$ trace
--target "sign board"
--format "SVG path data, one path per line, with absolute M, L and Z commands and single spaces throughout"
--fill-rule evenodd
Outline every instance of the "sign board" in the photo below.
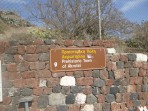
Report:
M 50 50 L 50 68 L 52 72 L 65 71 L 69 71 L 82 70 L 97 69 L 101 69 L 105 67 L 106 65 L 106 58 L 105 49 L 103 48 L 55 48 Z
M 2 74 L 1 69 L 1 60 L 0 62 L 0 102 L 2 102 L 2 75 L 1 72 Z

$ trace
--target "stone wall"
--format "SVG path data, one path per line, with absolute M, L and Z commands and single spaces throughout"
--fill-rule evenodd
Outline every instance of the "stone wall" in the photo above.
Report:
M 2 84 L 3 102 L 0 103 L 0 111 L 24 111 L 24 103 L 20 103 L 19 101 L 21 98 L 30 96 L 34 99 L 29 103 L 30 111 L 136 111 L 138 106 L 148 106 L 148 67 L 147 56 L 142 54 L 129 54 L 115 53 L 114 46 L 114 41 L 109 40 L 107 41 L 103 41 L 97 40 L 92 42 L 86 41 L 79 41 L 67 40 L 63 41 L 47 40 L 44 41 L 40 40 L 34 41 L 20 41 L 0 42 L 0 56 L 2 63 Z M 50 71 L 49 62 L 49 52 L 50 48 L 59 47 L 95 47 L 102 47 L 106 48 L 106 68 L 99 70 L 90 70 L 80 71 L 62 72 L 54 73 Z

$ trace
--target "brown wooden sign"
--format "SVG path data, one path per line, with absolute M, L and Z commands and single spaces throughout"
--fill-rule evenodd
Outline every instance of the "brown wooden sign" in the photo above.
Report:
M 105 67 L 106 65 L 106 58 L 105 49 L 103 48 L 55 48 L 50 50 L 50 68 L 52 72 L 65 71 L 83 70 L 96 69 L 101 69 Z

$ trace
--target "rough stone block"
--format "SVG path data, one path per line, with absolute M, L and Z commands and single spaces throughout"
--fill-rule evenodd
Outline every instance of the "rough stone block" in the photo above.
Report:
M 125 86 L 129 85 L 129 78 L 125 78 L 121 79 L 121 85 Z
M 112 62 L 116 62 L 119 61 L 120 58 L 120 54 L 116 53 L 118 54 L 115 54 L 111 56 L 111 60 Z
M 118 93 L 119 92 L 119 88 L 117 87 L 111 87 L 110 90 L 110 94 L 114 94 L 114 95 Z
M 70 71 L 65 73 L 67 74 L 65 75 L 70 76 L 74 76 L 74 72 Z
M 76 94 L 77 93 L 81 93 L 82 91 L 82 87 L 80 86 L 74 86 L 72 87 L 71 88 L 71 93 Z
M 17 72 L 5 72 L 5 76 L 8 80 L 13 80 L 20 79 L 21 78 L 21 74 Z M 6 77 L 6 76 L 7 76 L 8 77 Z
M 47 107 L 44 111 L 57 111 L 57 110 L 56 106 L 49 106 L 51 107 Z M 30 110 L 33 111 L 34 111 L 34 110 Z M 36 111 L 36 108 L 35 110 Z
M 142 91 L 144 92 L 148 92 L 148 85 L 142 85 Z
M 143 98 L 144 100 L 148 100 L 148 92 L 143 92 L 142 95 L 143 93 Z
M 106 86 L 112 86 L 114 82 L 112 79 L 107 79 L 106 82 Z
M 39 87 L 46 87 L 47 85 L 47 80 L 40 79 L 39 82 Z
M 62 46 L 64 44 L 63 41 L 64 40 L 58 39 L 56 41 L 55 39 L 55 44 L 58 45 Z
M 100 78 L 104 80 L 107 80 L 108 78 L 108 71 L 104 70 L 100 70 Z
M 41 108 L 46 108 L 48 104 L 49 100 L 48 102 L 48 96 L 47 95 L 43 95 L 39 97 L 38 100 L 38 107 Z
M 49 95 L 49 105 L 65 105 L 65 95 L 64 95 L 60 93 L 53 93 Z
M 80 110 L 83 111 L 94 111 L 94 106 L 92 105 L 87 105 L 87 104 Z
M 65 46 L 73 46 L 74 41 L 72 40 L 65 40 L 64 43 Z
M 101 87 L 101 90 L 100 90 L 102 94 L 104 94 L 105 95 L 109 93 L 109 89 L 111 89 L 107 86 L 105 86 Z
M 111 111 L 120 111 L 120 104 L 115 102 L 112 102 L 111 105 Z
M 18 48 L 16 46 L 12 46 L 12 47 L 7 48 L 5 52 L 7 54 L 17 54 L 18 52 Z
M 78 93 L 76 96 L 75 101 L 77 104 L 84 104 L 86 100 L 86 95 L 82 93 Z
M 58 86 L 54 86 L 52 90 L 53 93 L 60 93 L 61 91 L 61 86 L 59 84 Z
M 133 62 L 133 67 L 136 68 L 141 68 L 142 66 L 142 62 L 138 62 L 137 61 Z
M 127 88 L 127 92 L 136 92 L 136 85 L 128 85 Z
M 30 64 L 29 62 L 30 69 L 33 70 L 41 70 L 45 69 L 45 62 L 31 62 Z
M 75 95 L 74 94 L 70 94 L 66 96 L 66 104 L 74 104 L 75 102 Z
M 92 93 L 92 87 L 90 86 L 84 86 L 82 92 L 87 95 Z
M 112 71 L 110 71 L 108 72 L 109 78 L 110 79 L 114 80 L 115 79 L 114 72 Z
M 83 77 L 84 77 L 83 71 L 76 71 L 75 70 L 74 75 L 76 78 Z
M 114 81 L 114 85 L 118 86 L 122 85 L 121 80 L 122 79 L 118 79 Z
M 94 111 L 102 111 L 103 104 L 101 103 L 95 103 L 94 106 Z
M 26 46 L 24 45 L 18 45 L 18 54 L 22 54 L 20 55 L 25 54 L 26 50 Z
M 49 53 L 40 53 L 39 56 L 39 61 L 49 61 Z
M 83 46 L 83 41 L 81 40 L 75 40 L 73 44 L 76 46 L 81 47 Z
M 14 105 L 9 105 L 6 109 L 6 111 L 17 111 L 17 107 Z
M 105 81 L 101 79 L 97 78 L 99 79 L 95 79 L 94 84 L 94 86 L 101 87 L 103 87 L 105 85 Z
M 3 97 L 3 105 L 9 105 L 11 103 L 12 99 L 11 97 L 5 96 L 7 97 Z
M 27 71 L 22 73 L 22 78 L 24 79 L 35 78 L 36 74 L 36 72 L 34 71 Z
M 117 69 L 119 70 L 114 71 L 115 79 L 120 79 L 124 78 L 125 74 L 124 69 Z
M 14 61 L 14 56 L 10 54 L 5 54 L 3 58 L 5 64 L 6 63 L 13 63 Z
M 61 93 L 66 95 L 70 93 L 70 87 L 66 86 L 63 86 L 61 90 Z
M 147 55 L 141 53 L 137 53 L 136 55 L 137 57 L 136 56 L 136 61 L 145 61 L 145 63 L 148 59 Z
M 33 95 L 39 96 L 43 94 L 43 88 L 35 88 L 37 89 L 33 89 Z
M 14 80 L 13 83 L 14 87 L 19 88 L 21 88 L 25 86 L 25 84 L 24 79 L 16 79 L 18 80 Z
M 117 67 L 117 69 L 123 69 L 124 67 L 124 62 L 119 61 L 119 62 L 116 63 Z
M 100 94 L 98 96 L 98 102 L 101 103 L 105 103 L 105 96 L 106 95 Z
M 45 53 L 49 51 L 49 46 L 47 45 L 38 45 L 36 49 L 36 53 Z
M 29 62 L 34 62 L 38 61 L 38 54 L 25 54 L 24 56 L 24 60 L 28 61 Z
M 77 85 L 84 86 L 89 86 L 93 85 L 93 78 L 91 77 L 80 77 L 82 78 L 77 78 Z
M 69 111 L 79 111 L 80 109 L 80 105 L 76 104 L 77 105 L 69 105 Z
M 84 76 L 87 77 L 92 77 L 92 71 L 84 71 Z
M 143 70 L 144 69 L 148 69 L 148 62 L 143 62 L 142 65 Z
M 36 46 L 34 45 L 30 45 L 26 46 L 26 53 L 29 54 L 34 54 L 36 49 Z
M 68 111 L 68 106 L 62 105 L 58 106 L 57 107 L 57 111 Z
M 65 72 L 55 72 L 57 73 L 52 73 L 52 77 L 58 78 L 56 77 L 62 77 L 66 75 Z
M 39 78 L 50 78 L 51 77 L 51 73 L 50 70 L 44 69 L 46 70 L 38 70 L 37 73 Z
M 75 86 L 75 78 L 71 76 L 64 76 L 66 77 L 62 77 L 60 81 L 60 85 L 63 86 Z
M 83 43 L 85 47 L 93 45 L 92 44 L 92 42 L 87 40 L 84 40 Z
M 130 93 L 122 93 L 122 98 L 123 102 L 129 102 L 130 100 Z
M 38 80 L 34 78 L 29 78 L 31 79 L 26 79 L 24 80 L 25 84 L 26 87 L 31 88 L 37 88 L 38 86 Z
M 59 85 L 60 81 L 60 79 L 58 78 L 54 78 L 50 77 L 50 78 L 47 82 L 47 87 L 51 87 L 50 88 L 55 86 L 58 85 Z
M 110 103 L 114 101 L 115 101 L 115 96 L 112 94 L 107 94 L 105 98 L 108 103 Z
M 143 78 L 141 77 L 135 77 L 135 84 L 140 85 L 143 83 Z
M 29 66 L 27 62 L 23 62 L 19 64 L 18 63 L 17 70 L 18 71 L 22 72 L 27 71 L 29 70 Z
M 131 93 L 130 98 L 130 100 L 138 100 L 138 93 Z
M 102 111 L 111 111 L 111 107 L 110 103 L 107 103 L 103 104 L 103 106 Z
M 1 65 L 1 68 L 2 72 L 5 72 L 7 69 L 6 65 Z
M 121 93 L 117 93 L 116 96 L 116 101 L 117 103 L 121 103 L 122 101 L 122 94 Z
M 147 71 L 143 69 L 140 69 L 139 71 L 139 75 L 140 77 L 144 77 L 144 76 L 148 75 Z
M 7 64 L 7 71 L 12 72 L 16 72 L 17 70 L 17 65 L 14 63 L 9 63 L 11 64 Z
M 124 67 L 127 68 L 132 68 L 133 66 L 133 62 L 132 61 L 128 61 L 127 63 L 126 61 Z
M 43 90 L 43 94 L 48 95 L 50 95 L 52 92 L 52 88 L 44 87 Z
M 137 57 L 136 54 L 127 54 L 129 62 L 130 61 L 135 61 Z
M 100 92 L 100 88 L 96 87 L 92 87 L 92 94 L 96 95 L 100 94 L 101 90 Z
M 138 100 L 134 101 L 133 100 L 133 105 L 136 107 L 141 105 L 140 101 Z
M 97 98 L 92 94 L 91 94 L 87 96 L 86 103 L 89 104 L 93 104 L 97 102 Z
M 117 51 L 113 48 L 107 48 L 107 53 L 110 54 L 115 54 L 116 52 Z
M 22 88 L 21 94 L 24 96 L 31 96 L 33 94 L 33 90 L 29 88 L 24 88 L 23 90 Z
M 131 68 L 129 72 L 130 76 L 133 77 L 138 76 L 139 70 L 138 68 Z
M 107 70 L 109 71 L 113 71 L 117 70 L 116 62 L 112 62 L 111 61 L 107 62 Z
M 120 57 L 120 61 L 127 62 L 128 62 L 128 58 L 126 54 L 121 54 Z
M 93 70 L 93 72 L 92 73 L 94 78 L 98 78 L 100 74 L 100 71 L 98 70 Z

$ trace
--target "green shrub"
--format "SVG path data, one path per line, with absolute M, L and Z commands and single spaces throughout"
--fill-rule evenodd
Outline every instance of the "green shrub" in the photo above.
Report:
M 0 22 L 0 34 L 3 34 L 8 28 L 7 24 L 5 24 L 1 19 Z
M 44 39 L 48 38 L 53 39 L 57 39 L 62 37 L 62 35 L 61 31 L 57 30 L 48 29 L 42 30 L 44 29 L 34 28 L 36 29 L 32 29 L 30 32 L 31 34 L 39 38 Z

